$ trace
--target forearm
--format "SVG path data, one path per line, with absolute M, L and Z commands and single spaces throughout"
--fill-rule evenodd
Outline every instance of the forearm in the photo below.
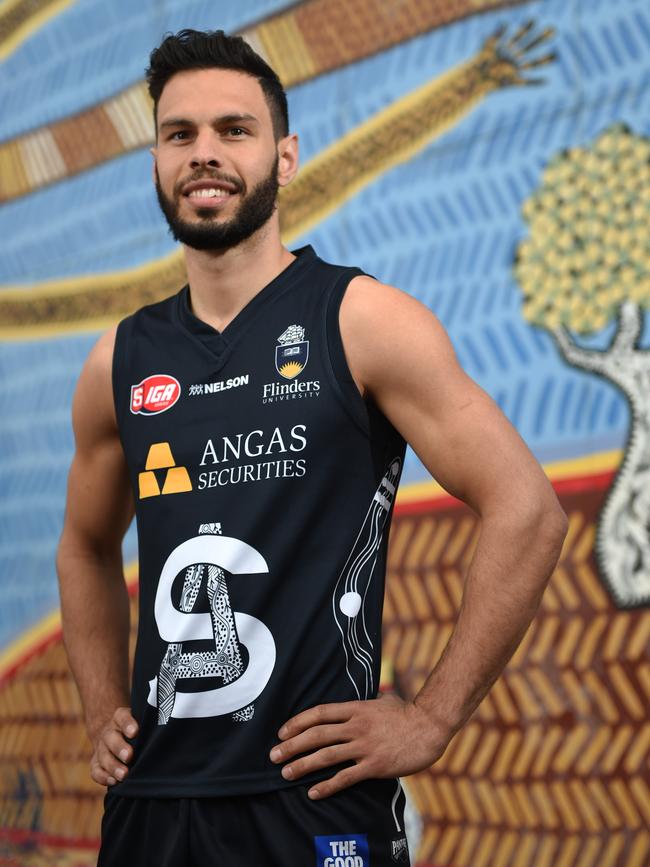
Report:
M 64 643 L 71 669 L 81 697 L 87 730 L 91 739 L 118 707 L 130 705 L 128 652 L 130 624 L 129 600 L 120 558 L 102 558 L 94 553 L 62 546 L 57 557 Z
M 464 725 L 502 671 L 518 646 L 535 615 L 548 580 L 557 562 L 565 532 L 565 524 L 558 510 L 551 510 L 539 519 L 517 524 L 499 518 L 482 520 L 480 537 L 466 577 L 459 615 L 454 630 L 438 662 L 415 699 L 416 703 L 427 710 L 436 726 L 449 738 Z

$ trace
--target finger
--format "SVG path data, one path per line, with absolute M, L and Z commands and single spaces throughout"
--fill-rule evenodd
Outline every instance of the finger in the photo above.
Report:
M 120 780 L 124 778 L 128 771 L 128 767 L 119 761 L 103 741 L 100 741 L 97 746 L 96 753 L 100 767 L 111 776 Z
M 528 21 L 521 25 L 508 42 L 508 45 L 512 45 L 514 44 L 528 34 L 534 27 L 534 21 Z
M 277 763 L 288 759 L 301 753 L 311 751 L 317 748 L 349 741 L 344 723 L 340 724 L 315 726 L 297 735 L 274 746 L 270 753 L 271 760 Z
M 100 764 L 94 758 L 91 761 L 91 776 L 92 780 L 102 786 L 109 786 L 114 785 L 117 781 L 115 778 L 102 768 Z
M 296 760 L 282 769 L 282 776 L 286 779 L 298 779 L 311 772 L 354 759 L 356 752 L 352 744 L 338 744 L 333 746 L 329 746 L 309 755 Z
M 136 735 L 138 730 L 138 726 L 137 722 L 133 716 L 129 707 L 118 707 L 114 713 L 113 718 L 116 724 L 121 731 L 129 737 L 132 737 Z
M 370 775 L 366 772 L 364 764 L 360 763 L 348 768 L 341 770 L 330 779 L 318 782 L 315 786 L 308 790 L 308 797 L 313 800 L 323 799 L 352 786 L 361 781 L 370 778 Z
M 281 740 L 285 740 L 296 735 L 309 728 L 325 723 L 343 722 L 349 719 L 360 702 L 348 702 L 323 704 L 307 709 L 289 720 L 280 728 L 278 735 Z
M 114 730 L 106 732 L 101 740 L 113 755 L 115 757 L 126 763 L 133 757 L 133 747 L 127 742 L 119 731 Z
M 519 69 L 531 69 L 535 68 L 539 66 L 547 65 L 553 62 L 557 59 L 557 55 L 554 51 L 544 56 L 519 65 Z

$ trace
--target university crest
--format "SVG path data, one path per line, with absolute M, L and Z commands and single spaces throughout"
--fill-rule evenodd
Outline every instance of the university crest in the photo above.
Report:
M 309 353 L 309 341 L 304 339 L 305 328 L 298 325 L 290 325 L 278 338 L 279 345 L 275 347 L 275 365 L 278 373 L 285 378 L 292 379 L 302 372 L 307 364 Z

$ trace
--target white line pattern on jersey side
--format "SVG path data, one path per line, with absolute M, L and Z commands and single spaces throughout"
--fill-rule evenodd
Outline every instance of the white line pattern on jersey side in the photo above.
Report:
M 365 608 L 366 596 L 371 584 L 389 512 L 395 496 L 402 463 L 400 457 L 395 457 L 390 462 L 374 495 L 360 530 L 335 587 L 332 601 L 334 618 L 341 635 L 346 661 L 346 670 L 359 699 L 368 698 L 374 690 L 372 665 L 374 645 L 368 633 L 365 618 Z

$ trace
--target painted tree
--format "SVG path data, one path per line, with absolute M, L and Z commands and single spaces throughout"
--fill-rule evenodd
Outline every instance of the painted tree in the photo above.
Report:
M 529 237 L 522 241 L 516 253 L 515 274 L 524 294 L 523 316 L 532 324 L 545 328 L 553 335 L 566 362 L 608 379 L 622 391 L 630 406 L 631 422 L 623 460 L 599 517 L 596 540 L 596 552 L 601 575 L 620 608 L 650 604 L 650 351 L 640 348 L 644 314 L 650 306 L 650 140 L 633 134 L 628 127 L 618 123 L 604 131 L 590 147 L 574 148 L 557 155 L 546 167 L 540 187 L 524 204 L 523 215 L 530 228 Z M 617 329 L 606 350 L 587 349 L 579 343 L 581 335 L 594 334 L 616 319 Z

